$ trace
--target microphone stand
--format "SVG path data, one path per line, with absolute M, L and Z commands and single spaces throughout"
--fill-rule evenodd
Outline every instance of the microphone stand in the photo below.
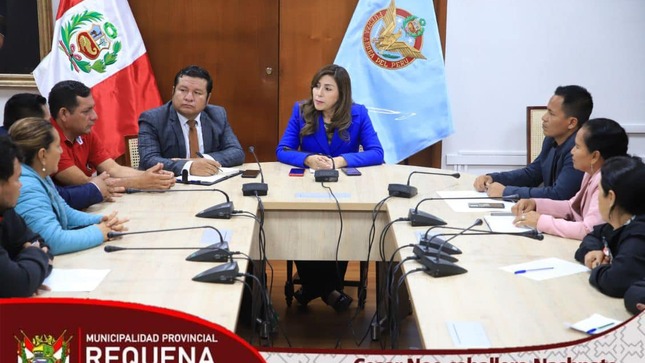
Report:
M 451 176 L 455 178 L 460 178 L 460 174 L 458 173 L 447 174 L 443 173 L 427 172 L 418 171 L 414 171 L 409 174 L 407 181 L 407 184 L 388 184 L 388 192 L 390 196 L 406 198 L 411 198 L 417 195 L 418 191 L 416 187 L 410 185 L 411 176 L 414 174 L 439 175 L 440 176 Z
M 254 146 L 249 146 L 249 152 L 253 155 L 256 162 L 259 168 L 260 173 L 261 177 L 261 183 L 246 183 L 242 185 L 243 196 L 266 196 L 268 192 L 268 185 L 264 181 L 264 177 L 261 165 L 254 151 Z
M 445 240 L 439 247 L 436 255 L 434 258 L 425 256 L 418 261 L 427 268 L 426 273 L 434 277 L 443 277 L 466 273 L 468 271 L 454 263 L 440 258 L 440 256 L 444 248 L 453 239 L 461 235 L 463 235 L 473 227 L 484 224 L 482 219 L 477 219 L 473 224 L 462 231 Z M 432 237 L 434 238 L 440 236 L 437 235 Z
M 208 226 L 204 225 L 205 226 L 183 227 L 166 229 L 152 230 L 143 231 L 125 232 L 118 232 L 112 231 L 108 232 L 108 239 L 119 237 L 124 235 L 137 234 L 141 234 L 161 232 L 175 231 L 184 230 L 198 229 L 205 228 L 212 229 L 216 231 L 220 239 L 220 242 L 225 243 L 225 242 L 221 233 L 218 229 L 212 226 Z

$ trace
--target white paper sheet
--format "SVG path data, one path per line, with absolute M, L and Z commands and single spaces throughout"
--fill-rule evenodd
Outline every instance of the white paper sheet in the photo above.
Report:
M 519 233 L 526 232 L 531 230 L 531 228 L 520 227 L 516 227 L 513 223 L 515 216 L 485 216 L 484 219 L 490 230 L 494 232 L 503 233 Z
M 103 280 L 110 271 L 109 269 L 68 269 L 54 268 L 51 274 L 47 277 L 43 283 L 49 287 L 53 292 L 89 292 L 94 290 Z
M 453 343 L 456 348 L 488 348 L 492 346 L 489 340 L 482 324 L 478 322 L 468 321 L 446 321 L 446 324 L 451 336 Z
M 557 258 L 547 258 L 509 266 L 501 267 L 502 270 L 515 274 L 519 277 L 524 277 L 539 281 L 565 276 L 577 273 L 589 271 L 589 269 L 585 266 L 576 262 L 571 262 Z
M 442 200 L 445 202 L 456 212 L 510 212 L 511 208 L 515 203 L 509 202 L 505 202 L 500 199 L 493 199 L 487 198 L 485 199 L 468 199 L 446 200 Z M 438 191 L 437 193 L 440 198 L 480 198 L 487 197 L 486 192 L 466 191 Z M 469 207 L 469 203 L 504 203 L 504 208 L 473 208 Z M 432 203 L 431 201 L 428 201 L 423 204 Z M 433 201 L 436 203 L 441 201 Z
M 609 318 L 599 314 L 594 314 L 589 317 L 578 322 L 570 326 L 573 329 L 578 330 L 587 334 L 598 334 L 603 332 L 616 326 L 621 323 L 621 321 Z

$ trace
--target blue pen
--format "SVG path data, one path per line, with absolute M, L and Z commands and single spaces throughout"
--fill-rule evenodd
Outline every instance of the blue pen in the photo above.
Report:
M 541 267 L 543 268 L 538 268 L 519 270 L 515 271 L 514 274 L 523 274 L 529 272 L 547 270 L 554 269 L 554 267 Z
M 609 327 L 615 323 L 611 322 L 599 327 L 590 329 L 591 330 L 586 331 L 587 334 L 592 334 L 599 330 L 605 329 L 605 328 Z

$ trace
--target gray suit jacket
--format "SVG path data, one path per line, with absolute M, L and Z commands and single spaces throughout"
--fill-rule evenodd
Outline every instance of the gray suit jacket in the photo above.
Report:
M 186 159 L 186 146 L 179 119 L 172 103 L 168 102 L 164 105 L 142 113 L 139 118 L 138 146 L 140 157 L 140 169 L 147 169 L 160 162 L 164 164 L 164 169 L 174 172 L 175 175 L 179 175 L 187 160 L 170 160 L 174 158 Z M 208 104 L 200 116 L 205 154 L 209 155 L 226 167 L 243 164 L 244 160 L 244 152 L 238 140 L 227 121 L 227 117 L 224 108 Z

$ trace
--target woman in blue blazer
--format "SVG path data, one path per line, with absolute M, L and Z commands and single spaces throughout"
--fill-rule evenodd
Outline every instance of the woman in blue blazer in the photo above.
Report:
M 311 83 L 311 98 L 305 101 L 296 103 L 287 127 L 278 145 L 276 152 L 278 161 L 299 167 L 308 167 L 315 170 L 348 167 L 362 167 L 384 163 L 383 149 L 364 106 L 352 103 L 350 76 L 343 67 L 331 64 L 324 67 L 315 74 Z M 348 262 L 322 261 L 296 261 L 299 276 L 303 287 L 293 295 L 301 305 L 305 305 L 311 300 L 320 297 L 337 311 L 346 310 L 352 302 L 351 298 L 343 292 L 343 281 Z
M 59 134 L 53 127 L 51 123 L 41 118 L 30 117 L 18 121 L 10 128 L 9 133 L 13 141 L 21 150 L 24 156 L 20 181 L 22 185 L 19 198 L 15 209 L 22 217 L 30 229 L 41 235 L 49 247 L 52 254 L 57 255 L 81 250 L 97 246 L 108 239 L 107 232 L 123 230 L 126 219 L 118 219 L 115 212 L 107 216 L 95 215 L 75 210 L 66 203 L 57 191 L 50 176 L 58 170 L 58 164 L 62 152 Z

